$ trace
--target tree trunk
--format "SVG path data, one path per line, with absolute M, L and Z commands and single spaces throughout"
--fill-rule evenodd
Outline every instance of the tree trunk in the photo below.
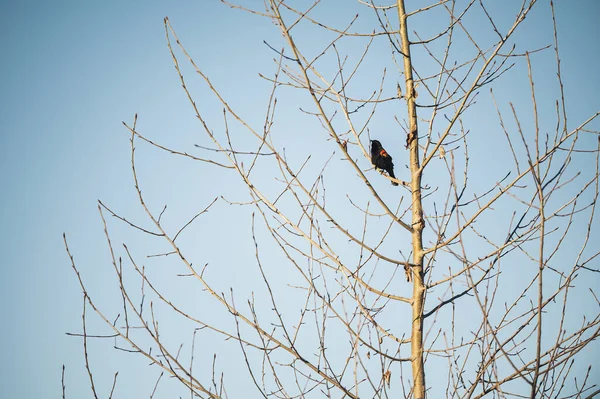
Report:
M 412 202 L 412 231 L 413 263 L 409 275 L 413 283 L 412 322 L 411 347 L 412 367 L 414 386 L 414 399 L 425 399 L 425 377 L 423 357 L 423 316 L 425 288 L 423 281 L 423 249 L 422 234 L 424 226 L 421 192 L 421 181 L 422 173 L 420 169 L 418 137 L 417 114 L 415 100 L 415 93 L 407 25 L 407 17 L 405 9 L 404 0 L 397 0 L 397 6 L 400 25 L 400 34 L 404 63 L 404 71 L 406 87 L 405 96 L 407 103 L 409 126 L 409 131 L 407 142 L 410 152 L 410 159 Z

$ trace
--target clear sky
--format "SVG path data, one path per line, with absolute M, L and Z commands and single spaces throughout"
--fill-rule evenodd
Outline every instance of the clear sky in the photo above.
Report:
M 80 332 L 81 291 L 72 272 L 62 242 L 62 232 L 66 232 L 76 259 L 91 277 L 109 261 L 97 207 L 98 198 L 126 214 L 139 215 L 131 180 L 127 131 L 120 122 L 131 122 L 135 113 L 139 115 L 138 126 L 150 136 L 193 152 L 193 144 L 204 142 L 179 83 L 166 44 L 163 17 L 168 16 L 188 50 L 249 118 L 262 118 L 267 86 L 257 76 L 258 71 L 273 72 L 273 53 L 261 42 L 266 39 L 281 40 L 276 27 L 267 21 L 225 7 L 216 0 L 163 2 L 155 1 L 1 1 L 0 43 L 2 49 L 0 103 L 0 200 L 2 275 L 0 282 L 0 336 L 4 354 L 0 375 L 0 398 L 31 398 L 60 397 L 61 365 L 67 365 L 67 398 L 91 397 L 83 369 L 80 340 L 65 336 L 65 332 Z M 571 116 L 575 121 L 600 110 L 600 49 L 598 45 L 600 5 L 597 0 L 556 1 L 563 70 Z M 167 177 L 190 188 L 183 196 L 207 205 L 212 197 L 195 183 L 200 169 L 183 161 L 173 165 L 157 164 L 167 158 L 148 152 L 139 161 L 152 164 L 146 173 Z M 230 234 L 219 229 L 237 223 L 231 218 L 213 229 L 215 235 Z M 104 277 L 93 277 L 93 290 L 103 292 Z M 547 32 L 546 18 L 543 26 L 530 26 L 532 36 L 537 30 Z M 233 179 L 223 175 L 225 193 L 235 192 L 227 186 Z M 148 187 L 148 195 L 164 191 L 164 186 Z M 229 247 L 222 247 L 232 262 L 238 261 Z M 117 367 L 99 362 L 95 366 L 114 371 Z M 551 44 L 551 36 L 544 36 L 543 44 Z M 149 396 L 146 388 L 138 397 Z M 165 203 L 171 197 L 162 193 Z

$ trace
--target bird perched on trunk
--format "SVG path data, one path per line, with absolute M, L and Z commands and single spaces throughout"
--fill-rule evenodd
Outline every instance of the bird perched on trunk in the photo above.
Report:
M 378 140 L 371 140 L 371 161 L 374 166 L 379 169 L 385 170 L 391 178 L 397 179 L 396 178 L 393 171 L 394 164 L 393 166 L 392 157 L 387 153 Z M 392 185 L 398 186 L 398 183 L 392 181 Z

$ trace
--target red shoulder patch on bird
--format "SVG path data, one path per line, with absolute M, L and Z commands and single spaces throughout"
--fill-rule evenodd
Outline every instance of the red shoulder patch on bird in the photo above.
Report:
M 389 156 L 387 152 L 383 149 L 380 150 L 380 155 L 384 157 L 388 157 Z

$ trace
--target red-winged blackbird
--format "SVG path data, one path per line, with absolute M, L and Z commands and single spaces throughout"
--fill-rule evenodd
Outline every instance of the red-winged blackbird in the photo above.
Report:
M 379 169 L 385 170 L 389 176 L 395 179 L 396 178 L 393 171 L 394 164 L 393 166 L 392 158 L 383 148 L 381 144 L 378 140 L 371 140 L 371 161 L 374 166 Z M 393 181 L 392 180 L 392 185 L 396 186 L 399 184 Z

